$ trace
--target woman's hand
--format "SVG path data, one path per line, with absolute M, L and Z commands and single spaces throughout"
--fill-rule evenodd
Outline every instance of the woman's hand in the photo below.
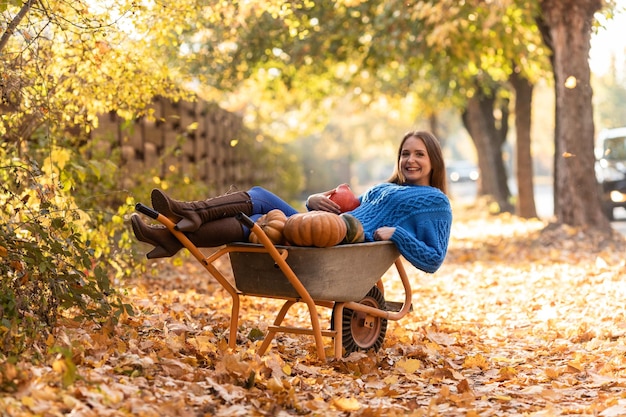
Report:
M 392 235 L 394 234 L 396 228 L 394 227 L 380 227 L 375 231 L 373 236 L 374 240 L 381 241 L 386 240 L 390 240 Z
M 308 197 L 307 202 L 307 206 L 309 210 L 320 210 L 338 214 L 341 212 L 339 205 L 330 199 L 329 197 L 334 190 L 330 190 L 325 192 L 312 195 Z

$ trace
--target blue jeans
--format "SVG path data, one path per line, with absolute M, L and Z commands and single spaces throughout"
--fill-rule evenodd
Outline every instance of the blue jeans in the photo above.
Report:
M 255 221 L 259 219 L 263 215 L 274 209 L 279 209 L 288 217 L 299 212 L 275 194 L 259 186 L 255 186 L 247 191 L 251 199 L 253 208 L 252 209 L 252 214 L 250 218 Z M 250 230 L 244 226 L 244 231 L 246 238 L 249 236 Z

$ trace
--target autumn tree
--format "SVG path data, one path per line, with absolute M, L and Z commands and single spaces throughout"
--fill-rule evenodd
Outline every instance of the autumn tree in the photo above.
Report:
M 6 29 L 0 38 L 0 49 L 4 71 L 2 89 L 4 115 L 0 127 L 2 134 L 12 142 L 33 138 L 33 133 L 45 125 L 52 132 L 80 131 L 84 134 L 97 125 L 97 115 L 115 111 L 128 118 L 134 117 L 149 104 L 155 95 L 175 98 L 188 97 L 189 93 L 180 86 L 184 80 L 173 65 L 151 53 L 153 43 L 165 42 L 155 26 L 152 31 L 144 31 L 142 37 L 134 37 L 123 27 L 140 8 L 132 2 L 115 2 L 115 7 L 103 8 L 83 2 L 56 1 L 42 2 L 34 1 L 10 3 L 2 14 Z
M 232 4 L 233 9 L 241 18 L 226 29 L 218 22 L 199 18 L 196 27 L 191 28 L 187 37 L 195 52 L 188 56 L 192 70 L 198 74 L 209 72 L 213 85 L 231 89 L 240 80 L 253 79 L 267 88 L 269 98 L 274 100 L 273 115 L 291 105 L 314 102 L 325 103 L 331 97 L 350 97 L 366 106 L 376 102 L 377 97 L 383 97 L 417 118 L 430 121 L 432 129 L 437 130 L 437 114 L 446 108 L 458 108 L 477 148 L 482 177 L 481 192 L 493 196 L 503 210 L 510 209 L 507 175 L 503 162 L 502 147 L 507 135 L 511 91 L 508 83 L 512 74 L 532 85 L 546 65 L 534 19 L 536 9 L 512 2 L 494 4 L 422 1 L 409 6 L 395 2 L 348 1 L 311 3 L 304 1 L 266 10 L 252 5 Z M 532 202 L 532 165 L 529 154 L 521 152 L 526 157 L 518 162 L 524 175 L 518 178 L 523 184 L 522 197 Z M 520 142 L 527 148 L 531 121 L 526 117 L 527 124 L 517 124 Z M 520 98 L 530 99 L 531 95 L 521 91 Z M 523 88 L 523 83 L 512 83 L 514 87 Z M 535 213 L 532 209 L 524 213 L 529 216 Z M 212 37 L 219 33 L 218 42 Z
M 126 30 L 128 20 L 141 8 L 132 2 L 108 2 L 106 7 L 84 1 L 10 1 L 0 2 L 0 171 L 0 319 L 3 324 L 0 329 L 1 355 L 17 355 L 41 342 L 52 332 L 61 311 L 70 311 L 78 316 L 103 321 L 132 311 L 121 301 L 111 279 L 116 273 L 120 277 L 128 273 L 132 258 L 121 253 L 131 254 L 129 233 L 122 220 L 134 204 L 128 192 L 116 189 L 117 167 L 114 155 L 90 160 L 85 150 L 89 133 L 96 127 L 99 114 L 114 111 L 127 118 L 137 117 L 156 94 L 176 98 L 190 95 L 179 82 L 185 79 L 175 76 L 176 68 L 151 51 L 152 45 L 165 40 L 156 36 L 158 26 L 137 38 Z
M 555 213 L 558 220 L 569 225 L 597 228 L 601 230 L 610 231 L 610 223 L 602 211 L 594 171 L 595 158 L 594 149 L 594 127 L 592 97 L 592 90 L 590 82 L 589 51 L 594 15 L 603 5 L 602 0 L 568 1 L 541 0 L 541 28 L 546 44 L 551 48 L 556 101 L 555 140 L 555 165 L 554 169 L 555 187 Z

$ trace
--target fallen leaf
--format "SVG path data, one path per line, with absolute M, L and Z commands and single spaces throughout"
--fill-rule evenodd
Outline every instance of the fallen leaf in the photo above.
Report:
M 361 407 L 361 405 L 357 399 L 353 398 L 339 398 L 333 400 L 333 404 L 338 410 L 348 412 L 358 411 Z

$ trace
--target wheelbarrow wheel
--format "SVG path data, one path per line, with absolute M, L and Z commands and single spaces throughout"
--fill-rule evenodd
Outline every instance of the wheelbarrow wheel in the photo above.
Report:
M 387 324 L 387 319 L 371 316 L 364 312 L 344 308 L 342 318 L 342 344 L 345 350 L 346 355 L 356 351 L 365 351 L 369 350 L 378 351 L 382 345 L 386 334 Z M 359 303 L 385 311 L 385 302 L 384 295 L 377 286 L 374 286 Z M 331 320 L 331 329 L 334 329 L 334 322 L 335 310 L 333 309 Z

